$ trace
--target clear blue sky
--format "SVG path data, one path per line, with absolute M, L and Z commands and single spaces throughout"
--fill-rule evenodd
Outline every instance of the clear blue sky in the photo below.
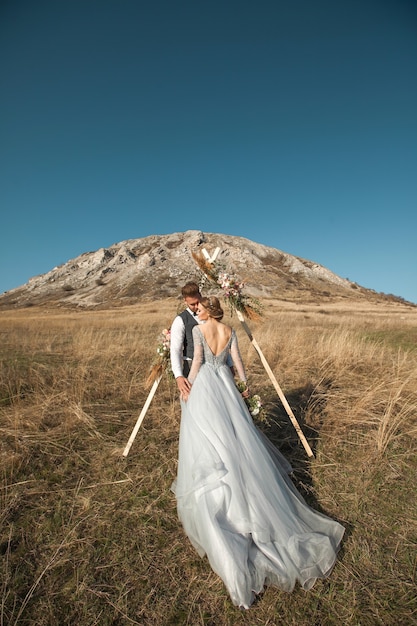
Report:
M 391 293 L 417 303 L 417 3 L 413 0 L 215 0 L 204 2 L 197 0 L 2 0 L 0 11 L 0 192 L 1 214 L 0 293 L 79 255 L 124 240 L 193 229 L 242 236 L 321 264 L 339 275 L 380 292 Z

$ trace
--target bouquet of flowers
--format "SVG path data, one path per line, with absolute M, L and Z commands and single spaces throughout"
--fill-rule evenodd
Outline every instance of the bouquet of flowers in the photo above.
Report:
M 170 344 L 171 334 L 170 329 L 163 329 L 156 348 L 157 356 L 151 367 L 149 375 L 144 386 L 147 388 L 151 386 L 157 378 L 165 372 L 170 376 L 172 376 L 170 357 Z
M 193 253 L 193 257 L 203 274 L 205 280 L 207 279 L 219 286 L 223 291 L 223 295 L 229 306 L 231 316 L 235 310 L 239 311 L 249 319 L 254 320 L 258 320 L 262 315 L 262 306 L 259 300 L 251 296 L 244 294 L 245 282 L 240 280 L 234 275 L 226 272 L 224 266 L 218 263 L 211 263 L 200 254 Z
M 259 395 L 255 394 L 250 396 L 243 398 L 245 402 L 252 417 L 257 417 L 258 420 L 265 421 L 266 419 L 265 413 L 261 399 Z M 247 389 L 247 383 L 244 381 L 237 381 L 236 384 L 238 390 L 242 393 Z
M 161 340 L 157 347 L 157 352 L 159 356 L 164 362 L 169 361 L 170 355 L 170 342 L 171 334 L 170 329 L 164 329 L 161 334 L 162 336 Z

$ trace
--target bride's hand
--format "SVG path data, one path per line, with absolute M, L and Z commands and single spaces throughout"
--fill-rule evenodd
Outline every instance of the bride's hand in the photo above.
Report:
M 248 398 L 250 395 L 249 387 L 246 387 L 241 394 L 243 398 Z
M 181 399 L 182 400 L 186 402 L 187 401 L 191 391 L 191 388 L 185 391 L 182 391 L 180 395 Z

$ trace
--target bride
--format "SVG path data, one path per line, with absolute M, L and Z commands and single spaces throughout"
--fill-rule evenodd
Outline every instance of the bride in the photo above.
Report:
M 266 585 L 273 585 L 287 592 L 292 591 L 297 581 L 306 590 L 310 589 L 318 578 L 328 577 L 334 564 L 345 529 L 338 523 L 312 509 L 306 504 L 288 476 L 292 467 L 281 454 L 255 426 L 245 403 L 236 387 L 227 359 L 230 352 L 240 380 L 247 381 L 234 329 L 222 323 L 223 311 L 216 297 L 203 297 L 198 307 L 199 324 L 193 328 L 194 356 L 189 376 L 191 391 L 181 397 L 182 414 L 179 443 L 178 474 L 172 488 L 176 496 L 178 514 L 186 534 L 200 556 L 207 555 L 211 567 L 223 580 L 233 603 L 247 609 Z M 248 386 L 242 395 L 249 395 Z

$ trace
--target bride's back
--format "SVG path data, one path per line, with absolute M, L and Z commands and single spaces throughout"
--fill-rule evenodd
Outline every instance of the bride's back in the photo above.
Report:
M 232 332 L 231 327 L 221 322 L 211 319 L 199 327 L 204 337 L 209 348 L 214 355 L 219 355 L 226 347 L 230 339 Z

